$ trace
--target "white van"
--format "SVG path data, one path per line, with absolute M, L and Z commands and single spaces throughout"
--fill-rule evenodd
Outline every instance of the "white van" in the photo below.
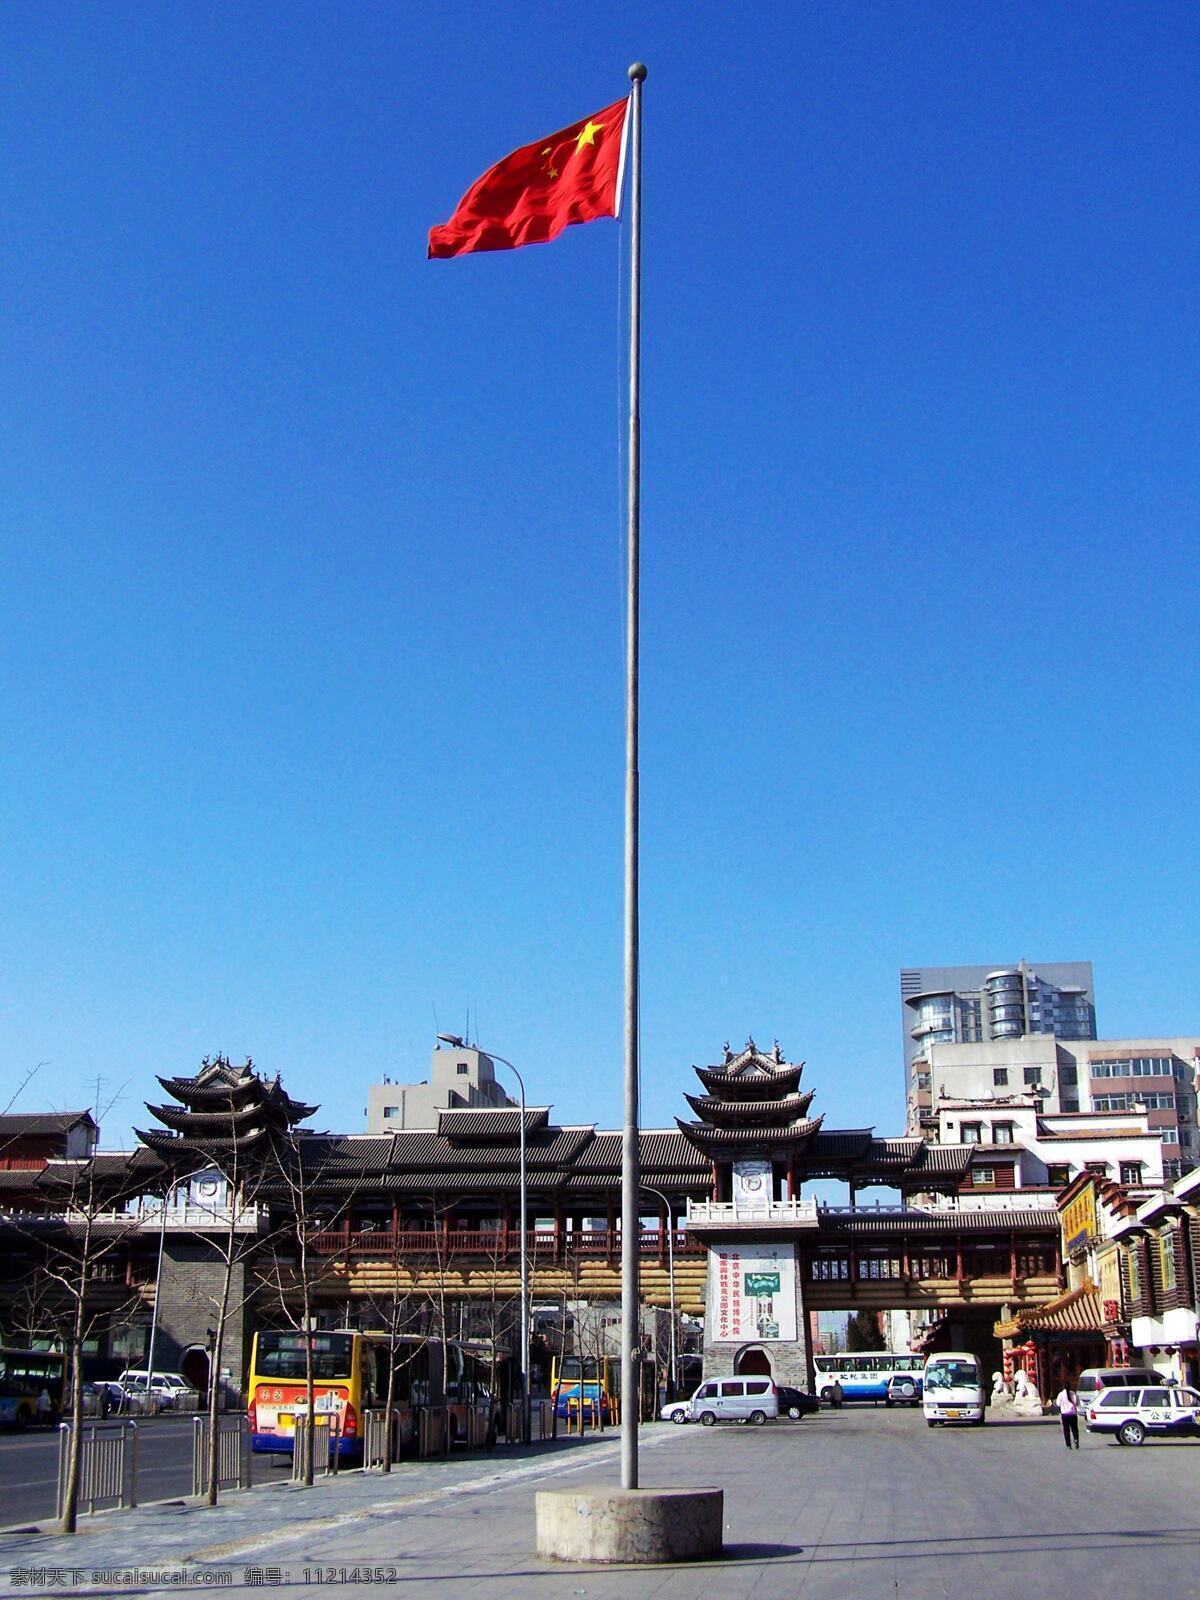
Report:
M 985 1420 L 986 1397 L 981 1366 L 975 1355 L 969 1352 L 952 1351 L 933 1354 L 927 1359 L 924 1370 L 922 1406 L 927 1425 L 931 1427 L 949 1422 L 963 1422 L 981 1426 Z
M 718 1421 L 734 1420 L 760 1426 L 769 1418 L 777 1418 L 779 1413 L 777 1389 L 773 1381 L 765 1377 L 748 1376 L 707 1380 L 697 1389 L 690 1402 L 692 1418 L 709 1427 Z

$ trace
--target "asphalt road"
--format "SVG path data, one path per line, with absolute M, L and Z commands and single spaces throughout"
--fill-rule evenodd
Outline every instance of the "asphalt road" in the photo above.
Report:
M 178 1573 L 159 1582 L 153 1571 L 178 1561 L 212 1587 L 214 1572 L 235 1588 L 269 1582 L 280 1600 L 325 1583 L 377 1600 L 379 1575 L 408 1593 L 478 1600 L 742 1600 L 1037 1600 L 1176 1600 L 1200 1596 L 1200 1441 L 1153 1442 L 1127 1449 L 1090 1435 L 1068 1455 L 1056 1420 L 928 1431 L 919 1412 L 845 1408 L 790 1425 L 647 1428 L 642 1457 L 642 1485 L 718 1485 L 726 1493 L 724 1559 L 669 1568 L 569 1566 L 535 1557 L 534 1498 L 540 1488 L 617 1481 L 620 1443 L 612 1434 L 547 1447 L 403 1464 L 391 1479 L 351 1472 L 306 1491 L 287 1484 L 226 1497 L 218 1509 L 167 1505 L 87 1520 L 77 1539 L 11 1535 L 0 1538 L 0 1583 L 21 1568 L 82 1569 L 83 1579 L 112 1594 L 114 1567 L 148 1593 L 178 1587 Z
M 21 1433 L 0 1431 L 0 1527 L 54 1517 L 59 1443 L 57 1429 L 34 1428 Z M 191 1494 L 192 1417 L 159 1417 L 138 1419 L 138 1495 L 141 1502 Z M 253 1482 L 267 1482 L 287 1474 L 291 1458 L 251 1457 Z M 283 1469 L 276 1463 L 286 1461 Z

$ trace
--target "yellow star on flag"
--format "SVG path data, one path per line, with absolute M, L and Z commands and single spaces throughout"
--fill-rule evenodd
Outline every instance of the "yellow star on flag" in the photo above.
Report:
M 579 134 L 577 138 L 576 151 L 580 150 L 585 143 L 591 146 L 595 146 L 595 135 L 603 129 L 604 125 L 589 120 Z

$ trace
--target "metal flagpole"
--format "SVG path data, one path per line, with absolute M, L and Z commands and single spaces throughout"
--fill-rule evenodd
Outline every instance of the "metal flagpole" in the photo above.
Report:
M 640 534 L 640 242 L 641 204 L 641 95 L 647 67 L 637 62 L 627 71 L 632 84 L 630 100 L 630 325 L 628 471 L 628 554 L 626 700 L 624 1034 L 624 1112 L 622 1174 L 622 1229 L 621 1480 L 623 1489 L 638 1488 L 638 1436 L 640 1397 L 637 1352 L 640 1345 L 639 1282 L 640 1229 L 639 1072 L 639 818 L 638 737 Z

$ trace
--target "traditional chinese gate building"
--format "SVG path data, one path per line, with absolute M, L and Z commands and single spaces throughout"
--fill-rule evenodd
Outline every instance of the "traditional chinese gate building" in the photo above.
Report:
M 971 1148 L 876 1136 L 872 1129 L 830 1130 L 810 1113 L 813 1091 L 801 1087 L 804 1066 L 750 1043 L 697 1072 L 702 1093 L 686 1096 L 694 1117 L 640 1135 L 645 1225 L 637 1241 L 643 1302 L 650 1310 L 703 1316 L 706 1370 L 768 1370 L 783 1381 L 812 1379 L 807 1330 L 814 1311 L 867 1307 L 934 1311 L 946 1318 L 994 1318 L 1053 1299 L 1062 1289 L 1057 1213 L 1047 1209 L 960 1210 L 954 1197 L 970 1174 Z M 245 1309 L 226 1349 L 235 1384 L 248 1354 L 251 1327 L 297 1309 L 301 1270 L 307 1270 L 314 1312 L 324 1326 L 379 1324 L 379 1305 L 396 1297 L 458 1318 L 514 1322 L 519 1282 L 520 1112 L 512 1107 L 443 1111 L 436 1127 L 371 1136 L 313 1132 L 302 1125 L 316 1112 L 249 1068 L 218 1061 L 191 1078 L 160 1079 L 171 1101 L 151 1107 L 157 1121 L 133 1156 L 99 1156 L 123 1205 L 130 1192 L 169 1196 L 165 1230 L 158 1200 L 131 1231 L 123 1271 L 147 1304 L 157 1292 L 164 1366 L 198 1353 L 210 1322 L 205 1285 L 215 1269 L 209 1242 L 225 1225 L 231 1211 L 255 1247 L 240 1264 L 235 1296 Z M 621 1134 L 586 1124 L 556 1124 L 546 1106 L 525 1110 L 530 1226 L 527 1242 L 534 1304 L 598 1308 L 609 1322 L 619 1316 Z M 830 1178 L 847 1184 L 849 1205 L 821 1205 L 805 1187 Z M 860 1193 L 872 1185 L 898 1192 L 899 1204 L 863 1205 Z M 164 1234 L 163 1273 L 156 1283 L 159 1236 Z

